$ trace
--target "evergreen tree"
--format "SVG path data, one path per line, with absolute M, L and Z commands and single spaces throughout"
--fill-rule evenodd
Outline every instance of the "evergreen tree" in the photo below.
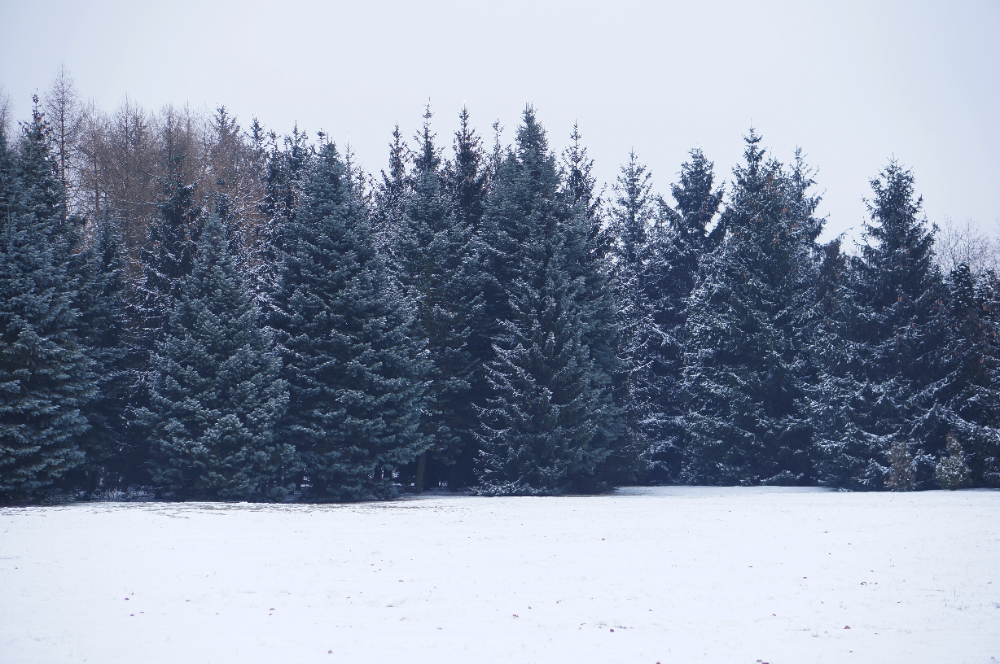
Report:
M 622 437 L 620 414 L 612 399 L 611 376 L 601 368 L 592 342 L 608 336 L 593 323 L 601 318 L 588 276 L 590 250 L 588 221 L 580 205 L 568 204 L 543 130 L 529 106 L 518 132 L 516 151 L 511 151 L 500 165 L 484 218 L 484 245 L 490 278 L 488 298 L 498 326 L 493 345 L 497 357 L 488 367 L 488 377 L 493 393 L 486 408 L 481 409 L 483 451 L 479 469 L 483 492 L 490 493 L 556 493 L 600 488 L 599 467 L 612 453 Z
M 172 155 L 164 182 L 162 196 L 158 204 L 160 216 L 150 225 L 148 238 L 141 254 L 139 282 L 130 299 L 131 322 L 138 345 L 150 351 L 161 337 L 184 278 L 193 270 L 196 238 L 202 211 L 195 198 L 197 183 L 189 180 L 185 168 L 187 156 L 182 151 Z
M 856 321 L 856 311 L 848 286 L 852 277 L 849 259 L 841 250 L 841 241 L 839 237 L 823 246 L 821 263 L 816 278 L 816 300 L 802 315 L 804 344 L 803 349 L 808 359 L 810 374 L 805 387 L 813 428 L 814 452 L 818 481 L 822 484 L 839 487 L 852 485 L 852 478 L 859 475 L 868 462 L 859 451 L 863 436 L 850 416 L 850 403 L 862 388 L 855 376 L 855 360 L 860 351 L 850 332 Z
M 411 192 L 412 180 L 405 167 L 410 160 L 410 149 L 402 138 L 402 134 L 397 123 L 394 129 L 389 147 L 389 172 L 381 171 L 381 182 L 377 184 L 374 194 L 375 206 L 372 223 L 375 243 L 378 250 L 385 258 L 391 270 L 396 271 L 395 249 L 397 244 L 397 236 L 404 222 L 406 204 Z
M 945 342 L 937 352 L 939 369 L 942 378 L 929 386 L 924 400 L 933 400 L 934 406 L 923 417 L 923 427 L 929 437 L 944 438 L 946 449 L 938 452 L 935 476 L 942 488 L 956 488 L 970 481 L 978 485 L 1000 486 L 1000 435 L 997 431 L 1000 420 L 1000 343 L 994 311 L 999 303 L 995 277 L 991 272 L 974 279 L 968 264 L 962 263 L 952 271 L 949 280 L 949 299 L 936 303 L 936 309 L 947 309 L 947 328 Z M 971 467 L 962 470 L 967 459 Z
M 614 258 L 612 252 L 613 234 L 603 212 L 603 191 L 596 191 L 596 179 L 593 174 L 593 163 L 582 143 L 578 127 L 575 123 L 570 136 L 572 144 L 563 151 L 560 170 L 562 203 L 572 211 L 568 218 L 573 221 L 564 224 L 566 261 L 571 278 L 582 280 L 578 300 L 587 313 L 584 340 L 588 346 L 598 374 L 610 377 L 614 407 L 606 423 L 615 422 L 602 430 L 596 445 L 609 447 L 610 453 L 595 471 L 593 489 L 634 482 L 640 466 L 640 458 L 643 451 L 636 437 L 627 428 L 628 393 L 620 389 L 629 373 L 618 351 L 620 331 L 614 285 Z
M 830 419 L 840 427 L 821 442 L 826 484 L 864 489 L 888 488 L 894 459 L 912 458 L 915 465 L 914 485 L 919 489 L 932 485 L 936 460 L 944 450 L 947 428 L 939 425 L 951 417 L 935 400 L 932 387 L 943 375 L 938 351 L 944 343 L 943 303 L 948 295 L 933 257 L 933 233 L 918 216 L 922 201 L 914 197 L 913 174 L 893 162 L 871 183 L 875 197 L 867 203 L 871 219 L 865 224 L 865 244 L 849 272 L 850 317 L 845 330 L 850 361 L 848 382 L 841 382 L 840 412 Z
M 454 156 L 444 167 L 444 185 L 451 199 L 451 203 L 459 225 L 470 227 L 474 232 L 480 229 L 485 206 L 488 178 L 488 171 L 481 139 L 470 124 L 470 118 L 467 108 L 463 107 L 459 115 L 460 125 L 454 136 L 453 143 Z
M 82 267 L 77 302 L 80 312 L 77 322 L 77 337 L 93 363 L 96 389 L 85 410 L 91 427 L 82 444 L 87 456 L 86 470 L 90 492 L 103 487 L 120 486 L 125 479 L 125 471 L 131 465 L 137 464 L 140 460 L 128 458 L 128 409 L 131 378 L 128 371 L 136 363 L 124 341 L 126 322 L 125 317 L 123 251 L 120 228 L 107 213 L 94 224 L 89 242 L 81 250 Z
M 0 396 L 0 500 L 23 500 L 37 497 L 85 459 L 78 442 L 90 425 L 82 411 L 94 391 L 91 363 L 76 341 L 75 328 L 79 313 L 75 306 L 76 280 L 69 270 L 71 249 L 64 190 L 55 159 L 50 152 L 49 129 L 36 101 L 31 122 L 25 125 L 16 153 L 8 144 L 5 133 L 0 131 Z
M 721 220 L 726 234 L 720 245 L 700 262 L 698 283 L 691 295 L 688 309 L 683 387 L 687 409 L 684 477 L 688 482 L 714 484 L 808 483 L 813 480 L 810 425 L 804 399 L 803 356 L 796 342 L 796 327 L 812 276 L 814 243 L 823 223 L 812 216 L 818 199 L 805 194 L 812 181 L 800 160 L 790 174 L 776 160 L 765 160 L 759 137 L 751 129 L 745 152 L 746 165 L 734 169 L 733 195 Z
M 399 467 L 412 461 L 427 447 L 418 428 L 424 403 L 426 360 L 411 336 L 412 313 L 391 281 L 382 257 L 378 254 L 368 212 L 355 181 L 332 143 L 322 146 L 303 186 L 302 202 L 285 230 L 285 255 L 272 318 L 279 337 L 290 393 L 290 406 L 281 428 L 284 439 L 295 441 L 309 486 L 308 497 L 314 500 L 354 500 L 395 495 L 394 477 Z
M 654 385 L 651 369 L 651 354 L 655 352 L 660 340 L 653 323 L 654 309 L 649 299 L 648 284 L 652 275 L 648 272 L 654 265 L 650 260 L 650 235 L 656 210 L 650 175 L 634 153 L 630 152 L 628 163 L 623 166 L 614 187 L 614 197 L 610 210 L 610 229 L 613 270 L 612 286 L 614 290 L 618 327 L 617 352 L 624 366 L 617 377 L 618 400 L 626 410 L 626 430 L 632 445 L 645 452 L 650 444 L 648 424 L 663 419 L 653 402 Z
M 416 307 L 414 335 L 427 349 L 430 362 L 430 390 L 422 428 L 431 447 L 432 471 L 427 480 L 447 479 L 450 486 L 457 481 L 457 462 L 465 447 L 470 444 L 477 419 L 471 403 L 471 383 L 474 366 L 468 343 L 471 324 L 482 301 L 475 287 L 478 260 L 472 244 L 473 232 L 471 224 L 460 221 L 453 200 L 446 189 L 439 150 L 435 147 L 430 125 L 431 114 L 428 107 L 422 133 L 418 135 L 412 179 L 412 190 L 407 200 L 402 225 L 397 235 L 395 252 L 399 278 L 408 297 Z M 417 469 L 416 487 L 422 490 L 427 454 L 421 456 Z
M 468 234 L 467 244 L 460 249 L 461 265 L 449 285 L 449 300 L 456 309 L 456 330 L 460 320 L 467 328 L 462 359 L 467 369 L 455 369 L 456 375 L 464 372 L 468 381 L 468 390 L 455 409 L 466 420 L 458 426 L 463 433 L 463 441 L 457 457 L 448 468 L 448 483 L 451 490 L 476 484 L 475 464 L 479 454 L 479 445 L 475 436 L 467 436 L 479 425 L 473 404 L 485 404 L 490 389 L 484 368 L 493 357 L 491 335 L 496 331 L 488 314 L 483 292 L 486 277 L 481 261 L 484 254 L 481 237 L 490 173 L 489 164 L 479 136 L 471 126 L 468 110 L 464 107 L 459 115 L 460 125 L 453 138 L 453 157 L 443 167 L 444 186 L 454 215 L 455 235 Z
M 259 204 L 259 211 L 263 222 L 252 230 L 252 236 L 248 241 L 250 257 L 247 261 L 251 267 L 249 274 L 251 289 L 263 315 L 270 315 L 274 306 L 270 299 L 278 287 L 282 250 L 282 236 L 283 230 L 294 214 L 301 195 L 302 181 L 310 166 L 315 155 L 306 133 L 295 127 L 291 135 L 286 136 L 281 147 L 275 132 L 266 133 L 255 119 L 251 126 L 251 143 L 254 159 L 262 163 L 263 197 Z
M 209 217 L 200 235 L 192 273 L 184 279 L 152 363 L 155 373 L 149 407 L 140 411 L 140 419 L 152 431 L 150 473 L 154 483 L 186 497 L 216 497 L 226 499 L 279 499 L 286 494 L 295 458 L 293 445 L 278 442 L 274 431 L 288 404 L 287 386 L 280 376 L 280 361 L 273 348 L 273 333 L 257 327 L 258 313 L 249 294 L 245 278 L 239 271 L 223 226 L 216 216 Z
M 723 197 L 723 187 L 714 188 L 714 166 L 699 149 L 692 149 L 690 160 L 681 166 L 680 182 L 670 187 L 676 204 L 673 209 L 660 199 L 648 242 L 642 291 L 652 313 L 652 332 L 645 346 L 648 368 L 648 409 L 643 426 L 651 445 L 648 451 L 650 479 L 656 482 L 673 482 L 679 479 L 681 470 L 685 411 L 681 390 L 688 298 L 695 286 L 700 258 L 717 246 L 722 227 L 719 223 L 709 233 L 709 227 L 715 219 Z
M 606 226 L 602 215 L 603 203 L 603 191 L 596 191 L 596 177 L 593 173 L 593 160 L 589 158 L 586 147 L 581 144 L 582 136 L 579 131 L 578 124 L 575 123 L 569 139 L 573 142 L 563 152 L 560 166 L 562 171 L 564 193 L 573 205 L 580 205 L 585 216 L 590 223 L 590 227 L 588 240 L 599 257 L 603 258 L 609 253 L 613 239 Z

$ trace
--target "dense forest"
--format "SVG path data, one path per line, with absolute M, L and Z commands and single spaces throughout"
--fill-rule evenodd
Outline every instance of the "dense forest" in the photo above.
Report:
M 151 496 L 182 499 L 338 501 L 380 499 L 437 486 L 495 496 L 604 492 L 624 484 L 819 485 L 860 491 L 1000 486 L 999 284 L 989 249 L 970 232 L 945 238 L 924 218 L 912 171 L 891 160 L 873 179 L 861 244 L 819 240 L 823 227 L 813 170 L 799 153 L 779 162 L 751 127 L 745 138 L 744 158 L 723 184 L 708 157 L 694 148 L 667 197 L 658 194 L 640 157 L 630 153 L 611 188 L 599 188 L 579 131 L 573 127 L 564 150 L 555 150 L 533 107 L 526 107 L 512 144 L 478 134 L 466 108 L 450 141 L 435 135 L 429 106 L 417 136 L 392 132 L 386 168 L 374 177 L 324 134 L 270 132 L 255 120 L 243 127 L 223 106 L 208 117 L 170 106 L 154 114 L 128 100 L 110 114 L 83 103 L 64 70 L 20 124 L 0 108 L 0 503 Z

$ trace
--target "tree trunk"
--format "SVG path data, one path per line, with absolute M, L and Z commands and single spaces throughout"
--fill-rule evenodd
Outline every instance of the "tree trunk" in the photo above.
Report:
M 424 476 L 426 465 L 426 451 L 419 454 L 417 466 L 415 488 L 417 494 L 422 493 Z

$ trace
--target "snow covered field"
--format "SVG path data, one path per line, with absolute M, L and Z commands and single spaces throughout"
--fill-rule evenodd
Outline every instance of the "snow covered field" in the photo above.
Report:
M 0 510 L 0 662 L 171 662 L 573 662 L 768 662 L 772 664 L 818 662 L 1000 662 L 1000 491 L 860 494 L 796 489 L 664 488 L 623 490 L 611 497 L 489 498 L 434 495 L 382 504 L 265 506 L 242 504 L 95 504 Z

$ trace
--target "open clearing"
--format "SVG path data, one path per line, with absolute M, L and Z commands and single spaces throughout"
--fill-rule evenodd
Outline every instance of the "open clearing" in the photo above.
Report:
M 609 497 L 481 498 L 437 494 L 379 504 L 325 505 L 262 505 L 206 503 L 89 503 L 64 506 L 0 509 L 0 661 L 7 664 L 45 662 L 477 662 L 705 662 L 790 664 L 808 662 L 1000 662 L 1000 492 L 838 493 L 821 489 L 674 488 L 624 489 Z

